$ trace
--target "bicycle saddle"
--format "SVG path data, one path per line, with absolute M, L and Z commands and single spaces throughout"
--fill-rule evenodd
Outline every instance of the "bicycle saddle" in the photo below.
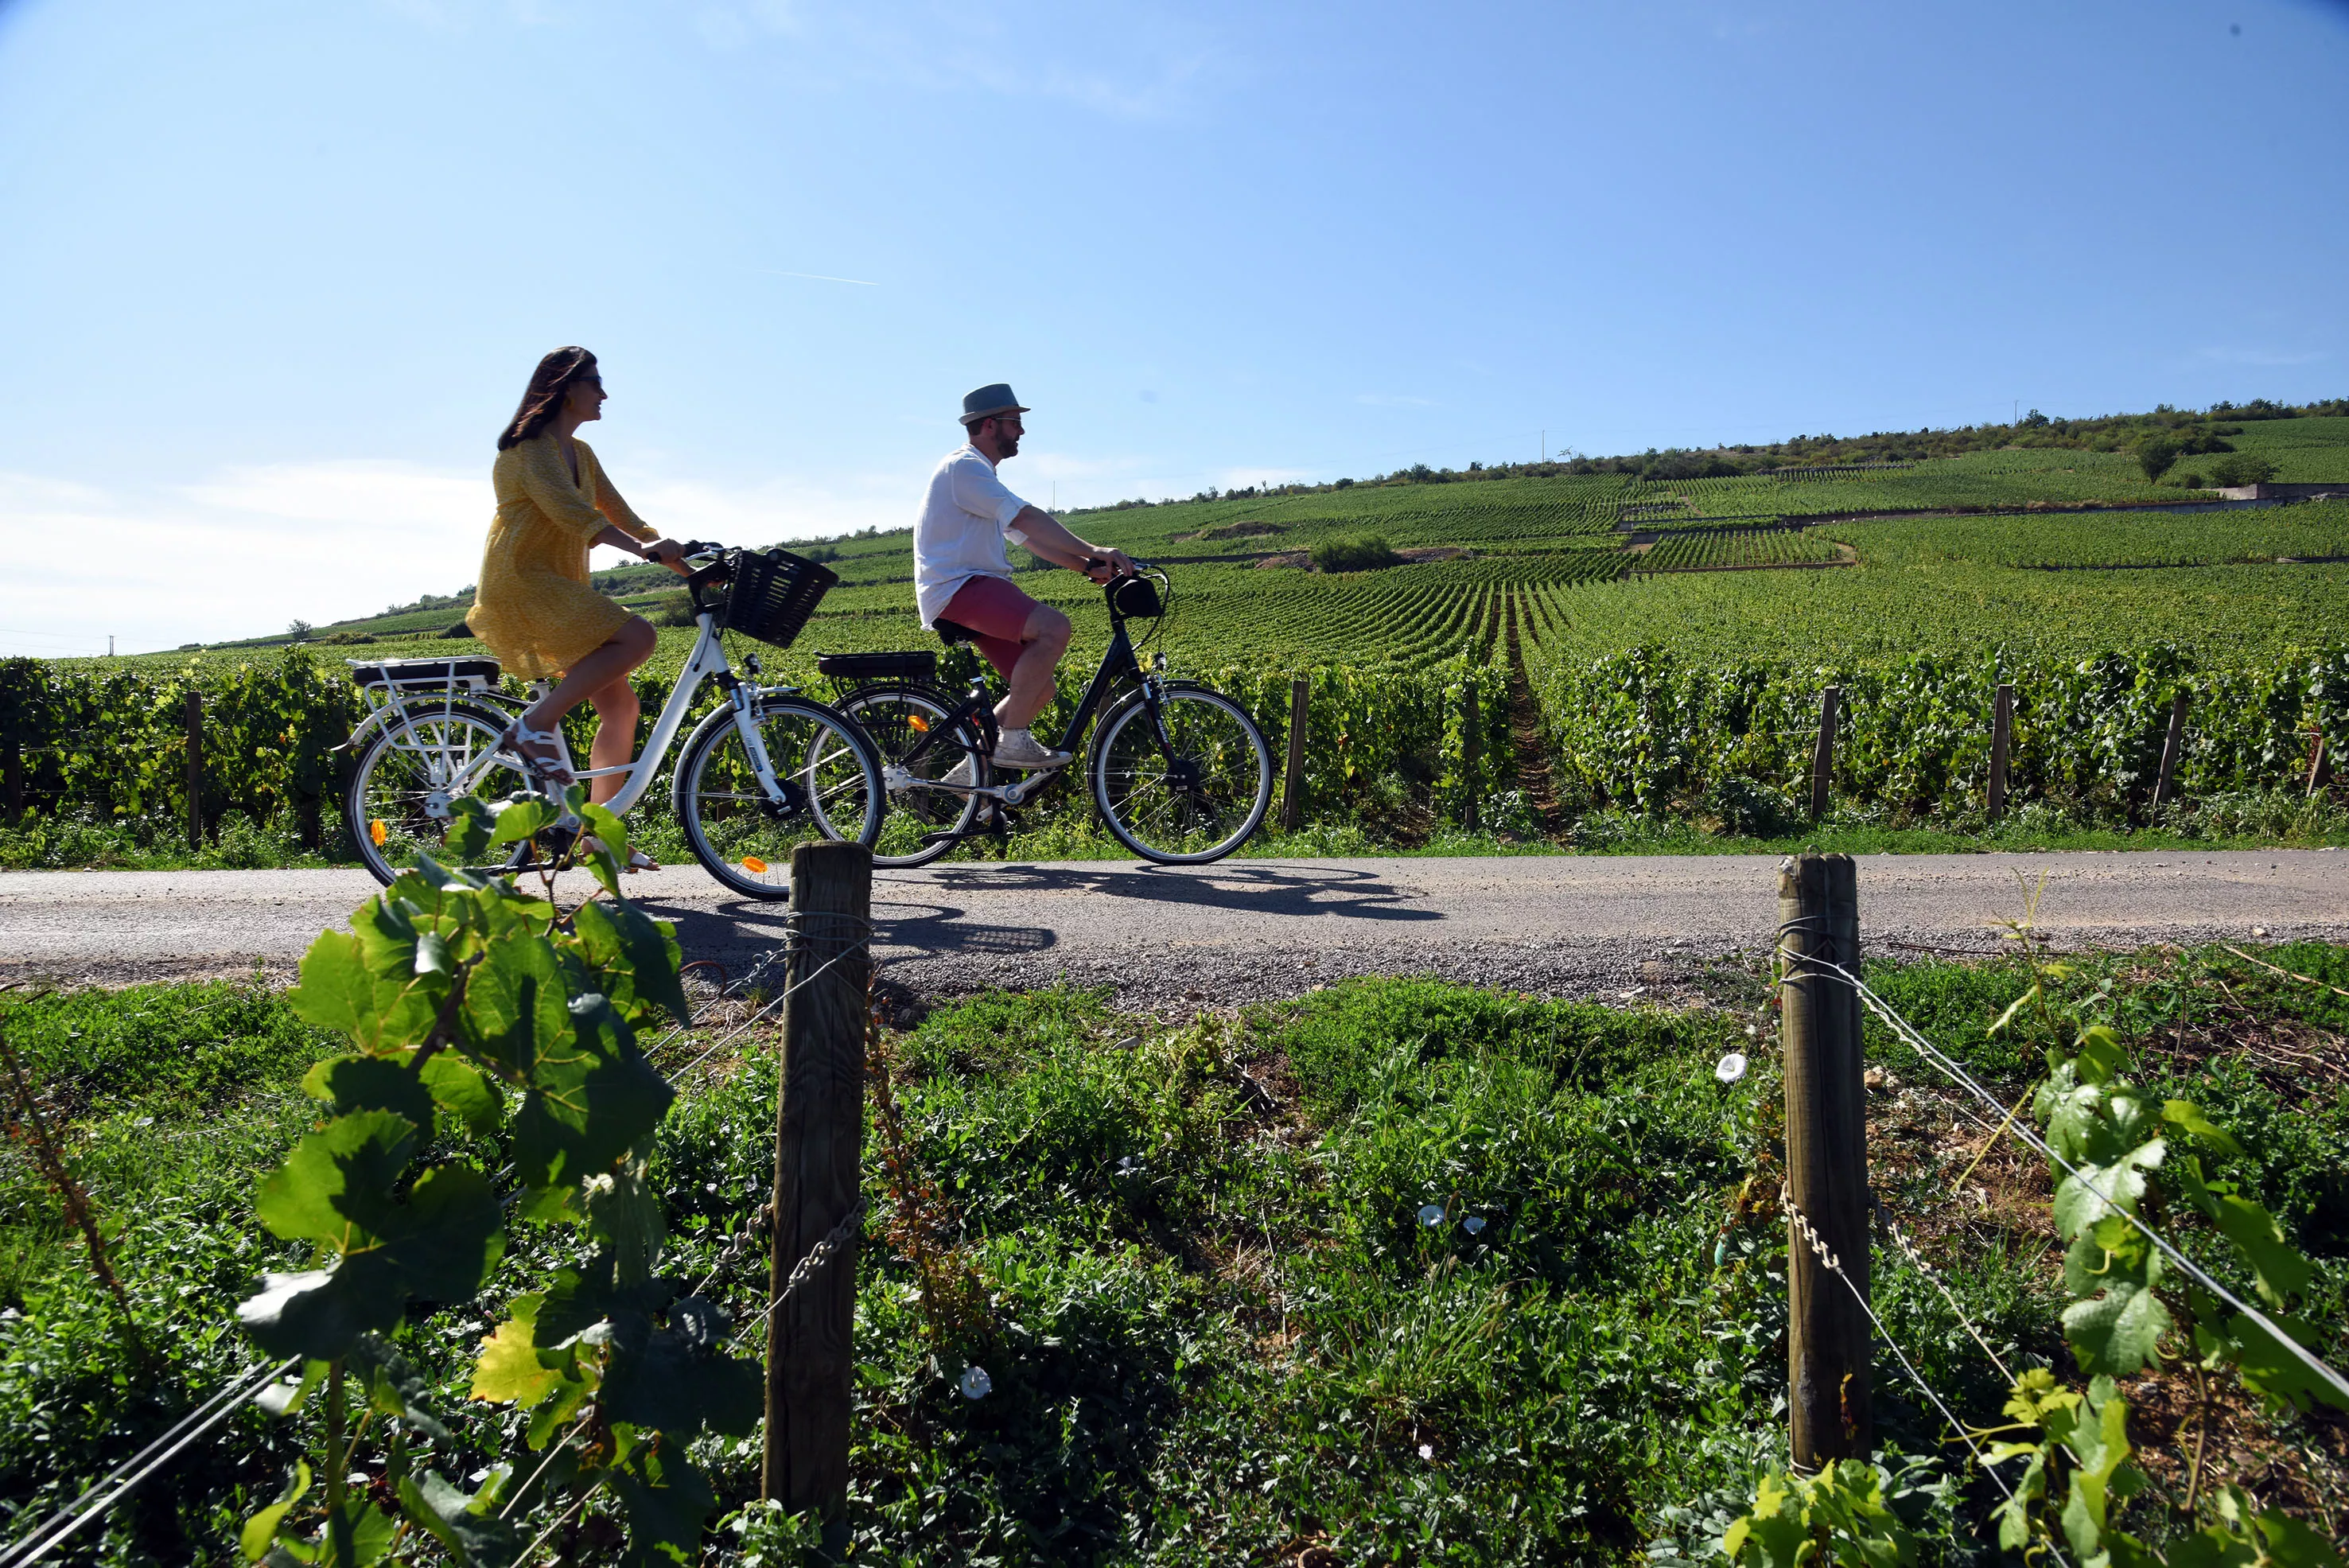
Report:
M 946 644 L 951 646 L 958 643 L 976 642 L 978 635 L 970 628 L 941 617 L 932 624 L 932 628 Z

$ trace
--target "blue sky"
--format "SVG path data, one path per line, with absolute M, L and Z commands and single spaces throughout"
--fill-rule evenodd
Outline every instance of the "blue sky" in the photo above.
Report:
M 2349 5 L 2288 0 L 2200 5 L 1018 5 L 516 0 L 0 0 L 0 516 L 13 566 L 0 580 L 0 653 L 144 649 L 359 613 L 472 581 L 489 514 L 492 443 L 539 353 L 574 341 L 599 352 L 613 400 L 590 438 L 639 511 L 673 532 L 752 543 L 909 520 L 968 387 L 1008 378 L 1035 410 L 1013 487 L 1068 505 L 1394 467 L 1971 422 L 2035 406 L 2055 414 L 2349 393 Z

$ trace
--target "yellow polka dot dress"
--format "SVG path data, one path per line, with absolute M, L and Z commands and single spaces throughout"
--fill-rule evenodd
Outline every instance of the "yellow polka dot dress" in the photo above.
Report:
M 579 474 L 574 483 L 555 435 L 547 431 L 501 452 L 492 469 L 497 511 L 490 530 L 474 604 L 465 622 L 508 672 L 529 680 L 554 676 L 614 637 L 631 613 L 589 587 L 588 563 L 591 542 L 608 524 L 647 543 L 659 535 L 634 514 L 603 473 L 589 445 L 574 438 Z

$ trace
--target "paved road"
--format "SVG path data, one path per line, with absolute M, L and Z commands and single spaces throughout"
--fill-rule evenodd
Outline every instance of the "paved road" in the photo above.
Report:
M 1112 984 L 1132 1003 L 1228 1002 L 1295 993 L 1343 974 L 1429 972 L 1559 995 L 1673 985 L 1712 959 L 1765 949 L 1775 917 L 1775 861 L 1763 857 L 1533 857 L 1506 858 L 1229 861 L 1206 868 L 1153 867 L 1121 862 L 958 866 L 880 874 L 874 895 L 888 973 L 924 994 L 953 994 L 988 985 Z M 2331 851 L 1863 857 L 1859 875 L 1865 941 L 1981 951 L 1997 947 L 1993 923 L 2023 909 L 2024 885 L 2045 877 L 2037 919 L 2059 943 L 2100 946 L 2317 935 L 2349 940 L 2349 854 Z M 0 873 L 0 979 L 32 974 L 106 981 L 290 969 L 310 940 L 376 889 L 364 872 Z M 739 968 L 781 937 L 784 909 L 737 899 L 688 867 L 638 877 L 637 897 L 678 926 L 687 953 Z

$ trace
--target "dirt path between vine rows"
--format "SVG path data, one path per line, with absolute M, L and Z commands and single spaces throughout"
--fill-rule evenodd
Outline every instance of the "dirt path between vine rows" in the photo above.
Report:
M 1426 974 L 1547 994 L 1625 999 L 1690 993 L 1722 967 L 1753 962 L 1769 947 L 1775 920 L 1775 860 L 1768 857 L 1549 857 L 1226 862 L 1209 867 L 1163 867 L 1112 861 L 1025 865 L 967 864 L 877 875 L 874 893 L 880 952 L 891 978 L 926 997 L 1065 982 L 1112 987 L 1127 1004 L 1178 1009 L 1294 995 L 1349 974 Z M 2024 884 L 2045 877 L 2038 919 L 2059 946 L 2107 946 L 2349 937 L 2349 853 L 2283 850 L 1863 857 L 1858 867 L 1864 941 L 1869 952 L 1997 951 L 1996 921 L 2022 911 Z M 108 983 L 262 971 L 285 979 L 318 929 L 341 923 L 376 886 L 359 870 L 147 873 L 0 872 L 0 978 Z M 638 877 L 640 901 L 676 925 L 688 958 L 712 959 L 738 975 L 782 938 L 785 907 L 736 899 L 690 866 Z

